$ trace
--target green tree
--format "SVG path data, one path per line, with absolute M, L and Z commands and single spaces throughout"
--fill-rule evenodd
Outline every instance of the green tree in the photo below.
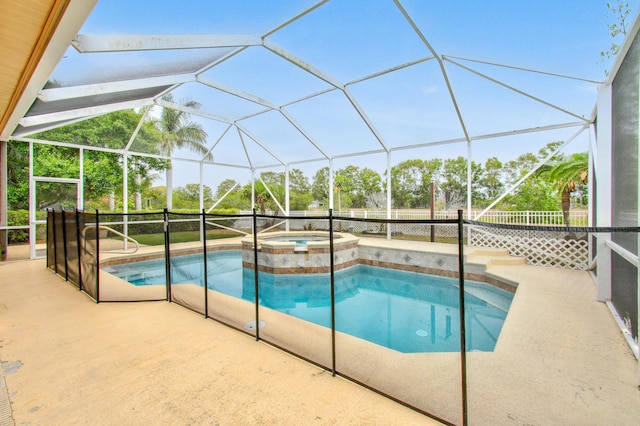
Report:
M 329 194 L 329 167 L 323 167 L 316 172 L 313 179 L 311 186 L 311 192 L 314 199 L 320 202 L 324 202 L 328 206 Z
M 7 144 L 7 156 L 8 160 L 7 179 L 7 204 L 10 209 L 19 210 L 28 210 L 29 170 L 28 171 L 29 158 L 28 143 L 12 141 Z
M 217 208 L 226 209 L 236 209 L 241 210 L 250 208 L 250 199 L 244 196 L 242 187 L 233 179 L 226 179 L 217 186 L 215 197 L 215 202 L 217 202 Z M 221 200 L 224 195 L 226 197 Z
M 442 172 L 443 160 L 436 158 L 427 160 L 413 159 L 404 161 L 391 168 L 392 182 L 392 197 L 395 207 L 400 208 L 425 208 L 430 205 L 431 195 L 431 182 L 436 182 L 436 192 L 440 184 L 440 177 Z
M 402 162 L 391 168 L 391 186 L 393 205 L 397 208 L 408 208 L 415 204 L 414 198 L 418 190 L 423 170 L 423 162 L 419 159 L 410 159 Z
M 300 193 L 310 193 L 310 186 L 308 178 L 304 174 L 300 169 L 294 169 L 296 168 L 290 170 L 289 175 L 290 186 L 290 190 Z
M 184 187 L 179 187 L 174 190 L 174 205 L 176 209 L 200 210 L 200 184 L 188 184 Z M 205 206 L 212 204 L 213 197 L 211 188 L 205 185 L 203 188 L 203 200 Z
M 182 110 L 170 108 L 163 108 L 160 119 L 156 121 L 156 125 L 161 133 L 160 149 L 167 157 L 171 157 L 172 152 L 177 149 L 186 148 L 203 156 L 207 156 L 208 152 L 206 145 L 207 133 L 199 123 L 191 121 L 190 114 Z M 172 209 L 172 203 L 173 171 L 170 158 L 166 169 L 166 182 L 167 208 Z M 181 104 L 185 107 L 193 109 L 197 109 L 201 106 L 198 102 L 191 100 L 186 100 Z M 168 102 L 173 102 L 173 97 L 169 94 L 162 98 Z
M 311 193 L 310 185 L 308 179 L 300 169 L 292 169 L 290 172 L 289 184 L 290 182 L 290 208 L 293 210 L 306 210 L 313 201 L 313 197 Z
M 553 186 L 543 179 L 537 178 L 532 176 L 520 185 L 517 188 L 512 194 L 506 196 L 498 207 L 506 210 L 519 211 L 554 211 L 558 210 L 558 202 L 554 192 Z
M 548 180 L 554 186 L 556 193 L 560 195 L 561 199 L 561 207 L 565 224 L 570 227 L 569 211 L 571 206 L 571 197 L 572 193 L 581 186 L 585 186 L 588 182 L 588 154 L 587 152 L 573 154 L 560 161 L 540 169 L 540 174 Z
M 354 205 L 361 208 L 367 207 L 367 200 L 374 194 L 380 193 L 382 181 L 380 174 L 369 168 L 365 167 L 360 169 L 357 176 L 357 182 L 355 194 Z
M 467 159 L 461 156 L 454 159 L 446 159 L 444 162 L 442 175 L 443 179 L 441 186 L 442 190 L 450 193 L 451 206 L 466 207 L 467 201 Z M 480 178 L 483 172 L 482 165 L 472 161 L 471 168 L 471 193 L 472 201 L 480 199 Z
M 490 201 L 500 196 L 504 188 L 502 180 L 503 163 L 496 157 L 491 157 L 486 160 L 482 177 L 481 178 L 481 186 L 483 187 L 486 198 Z
M 215 197 L 217 201 L 233 188 L 237 186 L 238 182 L 233 179 L 225 179 L 220 183 L 216 189 Z
M 266 214 L 268 211 L 272 211 L 275 216 L 279 213 L 280 209 L 276 200 L 281 204 L 280 200 L 284 200 L 284 185 L 275 184 L 271 178 L 277 175 L 270 172 L 266 172 L 267 179 L 256 180 L 254 184 L 255 202 L 256 206 L 262 214 Z M 242 191 L 243 197 L 251 201 L 251 184 L 248 184 L 243 187 Z M 263 182 L 271 181 L 268 191 Z
M 51 140 L 93 147 L 100 147 L 114 149 L 124 149 L 142 117 L 142 113 L 138 113 L 132 110 L 122 110 L 47 131 L 34 136 L 39 139 Z M 84 191 L 88 207 L 103 207 L 99 200 L 110 193 L 122 193 L 122 157 L 116 153 L 85 149 L 83 161 Z M 79 150 L 74 148 L 63 149 L 41 144 L 34 144 L 34 173 L 37 175 L 59 177 L 79 177 Z M 131 193 L 150 187 L 155 176 L 154 171 L 162 170 L 167 166 L 165 161 L 149 157 L 130 157 L 128 162 L 129 178 L 128 185 Z M 147 153 L 158 153 L 159 132 L 151 122 L 144 122 L 134 142 L 138 149 Z M 63 176 L 66 172 L 73 175 Z
M 554 193 L 553 188 L 539 173 L 535 173 L 522 182 L 512 193 L 506 196 L 497 207 L 508 210 L 525 211 L 553 211 L 559 209 L 558 203 Z M 555 142 L 542 148 L 537 155 L 530 153 L 526 153 L 519 156 L 516 160 L 512 160 L 506 163 L 503 169 L 503 178 L 506 186 L 511 186 L 532 170 L 542 159 L 547 157 L 557 147 Z
M 267 171 L 265 172 L 261 172 L 260 175 L 261 180 L 270 188 L 280 186 L 284 186 L 285 182 L 285 172 L 279 172 Z

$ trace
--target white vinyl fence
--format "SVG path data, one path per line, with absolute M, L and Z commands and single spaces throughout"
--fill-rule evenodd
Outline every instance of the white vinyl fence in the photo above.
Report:
M 521 231 L 476 227 L 471 227 L 471 233 L 465 226 L 465 237 L 469 238 L 469 246 L 506 249 L 511 255 L 525 257 L 529 264 L 568 269 L 583 270 L 588 268 L 589 260 L 589 249 L 586 234 L 574 234 L 567 232 Z M 471 219 L 489 223 L 543 226 L 563 226 L 564 222 L 561 211 L 491 211 L 476 219 L 481 210 L 472 211 Z M 386 234 L 386 225 L 361 222 L 345 222 L 337 221 L 336 230 L 354 233 L 373 234 Z M 326 222 L 314 223 L 313 216 L 328 215 L 328 211 L 292 211 L 290 216 L 304 217 L 309 219 L 292 225 L 291 229 L 321 229 L 326 226 Z M 423 225 L 403 224 L 391 224 L 391 235 L 403 235 L 430 236 L 431 228 Z M 355 210 L 333 212 L 336 217 L 387 219 L 387 211 Z M 390 219 L 430 219 L 430 212 L 426 210 L 392 210 Z M 434 230 L 436 238 L 455 238 L 457 234 L 457 225 L 438 225 Z M 570 221 L 572 226 L 588 226 L 588 212 L 583 210 L 570 211 Z M 457 211 L 435 211 L 434 219 L 457 219 Z M 469 216 L 465 210 L 464 215 L 466 220 Z

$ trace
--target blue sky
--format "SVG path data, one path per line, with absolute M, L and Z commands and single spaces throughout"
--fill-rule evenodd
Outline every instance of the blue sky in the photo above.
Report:
M 601 62 L 600 55 L 611 43 L 607 26 L 611 21 L 604 0 L 573 1 L 444 1 L 400 0 L 401 4 L 437 54 L 452 58 L 444 66 L 470 136 L 475 136 L 577 120 L 571 116 L 504 88 L 462 67 L 467 67 L 579 115 L 590 116 L 596 97 L 597 84 L 469 62 L 455 57 L 492 62 L 594 80 L 603 80 L 611 62 Z M 268 38 L 343 84 L 400 64 L 432 56 L 392 0 L 332 0 Z M 149 1 L 101 0 L 81 30 L 82 34 L 265 33 L 316 3 L 312 1 Z M 433 60 L 348 87 L 385 145 L 391 148 L 458 138 L 464 135 L 438 63 Z M 253 94 L 280 105 L 329 87 L 327 83 L 301 70 L 264 48 L 254 47 L 203 74 L 208 78 Z M 285 108 L 325 150 L 337 156 L 380 149 L 381 144 L 341 91 L 334 91 Z M 142 53 L 125 53 L 82 55 L 70 50 L 53 76 L 65 83 L 72 84 L 121 72 L 156 71 L 167 60 L 186 64 L 212 54 L 207 50 Z M 278 113 L 274 112 L 241 121 L 242 125 L 286 163 L 321 157 L 320 153 Z M 525 152 L 534 152 L 550 141 L 569 138 L 576 129 L 474 141 L 472 159 L 481 162 L 494 155 L 506 162 Z M 174 97 L 194 99 L 202 103 L 202 109 L 234 120 L 264 108 L 208 89 L 194 82 L 177 89 Z M 456 157 L 467 153 L 466 142 L 392 152 L 393 165 L 408 158 Z M 213 155 L 219 163 L 248 165 L 237 131 L 229 132 L 217 145 Z M 351 164 L 383 171 L 387 163 L 385 154 L 335 160 L 335 169 Z M 276 161 L 245 136 L 245 145 L 254 166 L 272 164 Z M 223 168 L 224 172 L 209 171 L 206 184 L 215 188 L 223 176 L 243 179 L 247 172 L 238 168 Z M 198 181 L 197 166 L 175 163 L 179 184 Z M 209 133 L 209 145 L 215 144 L 227 125 L 198 119 Z M 587 133 L 567 148 L 567 153 L 586 150 Z M 311 178 L 317 168 L 327 166 L 327 162 L 297 165 Z

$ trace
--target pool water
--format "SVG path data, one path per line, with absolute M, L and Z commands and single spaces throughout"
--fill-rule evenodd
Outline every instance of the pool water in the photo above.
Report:
M 360 265 L 335 272 L 336 324 L 337 330 L 404 353 L 460 351 L 459 333 L 458 279 Z M 329 274 L 294 274 L 290 275 L 259 273 L 260 305 L 327 327 L 331 325 Z M 513 294 L 483 283 L 465 280 L 465 294 L 467 351 L 493 351 L 513 298 Z M 242 268 L 241 250 L 212 252 L 208 254 L 208 284 L 210 289 L 253 302 L 255 298 L 255 279 L 253 270 Z M 136 285 L 165 285 L 164 259 L 149 261 L 112 266 L 103 269 Z M 203 285 L 202 255 L 171 258 L 172 284 L 195 283 Z
M 294 242 L 296 248 L 302 248 L 307 247 L 307 242 L 329 241 L 329 236 L 320 236 L 306 235 L 304 236 L 283 236 L 273 237 L 259 238 L 271 243 L 272 241 L 279 242 Z

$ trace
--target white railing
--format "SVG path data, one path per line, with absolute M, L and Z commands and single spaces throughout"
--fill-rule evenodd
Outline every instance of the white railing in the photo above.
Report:
M 484 222 L 508 224 L 529 225 L 564 225 L 564 219 L 561 211 L 506 211 L 490 210 L 477 220 Z M 386 210 L 347 210 L 345 211 L 334 211 L 334 216 L 358 218 L 385 219 L 387 215 Z M 391 213 L 391 219 L 431 219 L 430 210 L 414 209 L 408 210 L 394 209 Z M 571 226 L 588 226 L 588 212 L 584 210 L 571 210 L 570 215 Z M 314 210 L 312 211 L 291 211 L 289 216 L 302 217 L 311 217 L 329 214 L 327 210 Z M 435 211 L 434 219 L 457 219 L 457 210 Z M 475 220 L 481 210 L 472 210 L 470 218 L 467 211 L 463 211 L 464 218 Z

